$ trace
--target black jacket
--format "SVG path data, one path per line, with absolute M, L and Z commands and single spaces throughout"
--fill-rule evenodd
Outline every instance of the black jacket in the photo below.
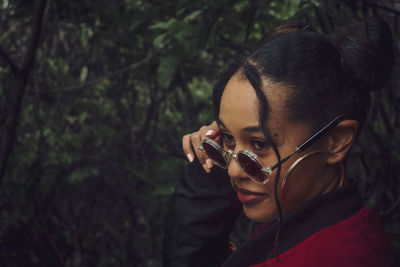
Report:
M 236 194 L 232 188 L 227 171 L 215 166 L 210 174 L 205 173 L 197 160 L 186 168 L 184 177 L 179 181 L 172 199 L 168 214 L 164 243 L 163 259 L 165 267 L 202 266 L 218 266 L 228 255 L 231 251 L 228 242 L 228 236 L 232 229 L 236 218 L 240 212 L 241 206 L 236 198 Z

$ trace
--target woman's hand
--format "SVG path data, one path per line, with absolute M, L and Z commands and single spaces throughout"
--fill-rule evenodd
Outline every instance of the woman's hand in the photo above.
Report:
M 197 157 L 200 163 L 208 174 L 213 166 L 212 160 L 208 158 L 205 152 L 198 149 L 203 139 L 208 138 L 212 139 L 217 142 L 219 142 L 219 127 L 215 121 L 207 126 L 202 127 L 196 132 L 183 136 L 182 141 L 182 147 L 185 154 L 189 161 L 189 162 L 193 162 L 194 158 Z

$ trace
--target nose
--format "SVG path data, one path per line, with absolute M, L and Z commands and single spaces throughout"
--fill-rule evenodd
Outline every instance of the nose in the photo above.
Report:
M 236 158 L 232 157 L 229 165 L 228 166 L 228 174 L 230 177 L 230 178 L 235 180 L 236 179 L 248 178 L 247 174 L 243 171 L 239 163 Z M 239 149 L 238 149 L 234 151 L 235 154 L 239 151 L 241 150 Z

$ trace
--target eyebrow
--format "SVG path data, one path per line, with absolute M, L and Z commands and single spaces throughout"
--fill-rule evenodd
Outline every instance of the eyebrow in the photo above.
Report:
M 242 129 L 244 131 L 251 133 L 262 132 L 262 130 L 260 126 L 258 125 L 254 125 L 256 126 L 247 126 Z M 217 117 L 216 121 L 218 125 L 222 126 L 227 129 L 228 129 L 219 117 L 218 119 Z
M 242 129 L 244 130 L 244 131 L 252 133 L 258 132 L 262 132 L 262 129 L 257 125 L 255 126 L 248 126 Z

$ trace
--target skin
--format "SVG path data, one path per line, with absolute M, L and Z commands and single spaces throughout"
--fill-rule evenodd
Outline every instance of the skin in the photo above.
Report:
M 183 139 L 183 147 L 185 154 L 198 157 L 207 173 L 213 167 L 210 159 L 202 152 L 196 149 L 204 137 L 212 138 L 223 144 L 224 150 L 232 149 L 235 153 L 241 150 L 246 149 L 256 154 L 259 161 L 263 166 L 271 166 L 277 162 L 275 154 L 269 142 L 273 141 L 276 145 L 282 158 L 293 153 L 298 145 L 313 134 L 308 124 L 288 120 L 288 111 L 284 104 L 290 95 L 290 89 L 283 84 L 274 83 L 265 77 L 262 82 L 262 88 L 268 100 L 270 110 L 268 115 L 267 126 L 273 136 L 273 140 L 267 140 L 259 127 L 257 98 L 254 90 L 248 80 L 242 78 L 240 74 L 236 74 L 230 80 L 226 86 L 221 99 L 220 110 L 218 122 L 202 128 L 197 132 L 187 135 Z M 340 165 L 344 162 L 346 155 L 352 144 L 358 129 L 358 123 L 353 120 L 345 120 L 340 123 L 320 140 L 301 154 L 296 154 L 282 165 L 278 186 L 278 192 L 281 192 L 282 179 L 292 164 L 300 157 L 310 151 L 321 150 L 326 151 L 309 157 L 296 167 L 288 179 L 285 188 L 285 197 L 291 208 L 296 209 L 316 197 L 338 187 L 341 178 Z M 273 192 L 274 179 L 276 175 L 275 171 L 271 174 L 269 182 L 264 185 L 254 182 L 241 168 L 236 160 L 232 160 L 228 167 L 228 174 L 240 191 L 244 190 L 261 193 L 265 196 L 262 200 L 256 203 L 242 205 L 246 216 L 255 221 L 267 222 L 276 218 L 278 214 Z M 284 213 L 288 210 L 284 207 Z

